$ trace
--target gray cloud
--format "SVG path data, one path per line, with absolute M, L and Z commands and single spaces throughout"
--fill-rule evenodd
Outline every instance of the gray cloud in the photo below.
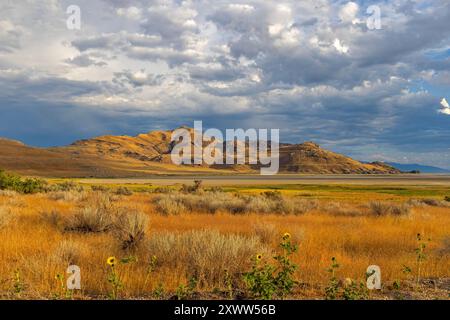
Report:
M 387 2 L 359 1 L 344 8 L 346 1 L 319 0 L 315 1 L 214 1 L 210 0 L 182 1 L 170 0 L 78 1 L 82 11 L 82 30 L 68 31 L 65 26 L 65 9 L 71 1 L 44 0 L 34 7 L 19 3 L 1 4 L 0 9 L 10 12 L 8 20 L 0 20 L 0 97 L 2 135 L 15 136 L 28 142 L 48 145 L 104 133 L 132 133 L 191 124 L 193 120 L 204 120 L 206 126 L 224 127 L 280 127 L 283 141 L 298 142 L 312 139 L 336 151 L 347 153 L 364 160 L 408 160 L 448 166 L 449 152 L 449 117 L 436 111 L 443 96 L 450 91 L 449 75 L 450 71 L 450 3 L 445 0 L 399 0 Z M 368 30 L 366 9 L 369 4 L 381 5 L 382 30 Z M 13 129 L 22 113 L 26 113 L 27 129 Z M 69 118 L 84 125 L 82 129 L 70 124 Z M 63 133 L 52 139 L 58 130 Z

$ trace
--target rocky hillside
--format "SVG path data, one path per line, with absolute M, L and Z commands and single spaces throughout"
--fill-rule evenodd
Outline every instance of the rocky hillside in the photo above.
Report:
M 34 148 L 12 140 L 0 139 L 0 168 L 14 171 L 23 174 L 42 176 L 65 177 L 143 177 L 156 174 L 171 174 L 208 173 L 212 174 L 241 173 L 259 173 L 259 165 L 210 166 L 202 165 L 189 165 L 177 166 L 171 163 L 170 153 L 174 145 L 171 141 L 171 131 L 155 131 L 135 136 L 104 136 L 77 141 L 68 146 L 47 148 Z M 401 173 L 396 169 L 383 163 L 363 163 L 342 155 L 323 149 L 318 145 L 312 142 L 307 142 L 300 144 L 280 144 L 280 173 L 338 174 L 390 174 Z

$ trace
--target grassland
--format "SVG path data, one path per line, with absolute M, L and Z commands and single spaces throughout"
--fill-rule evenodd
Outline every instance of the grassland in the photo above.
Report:
M 293 274 L 295 284 L 286 297 L 297 299 L 323 299 L 331 282 L 329 271 L 332 256 L 337 258 L 336 287 L 343 292 L 354 291 L 352 295 L 339 295 L 338 298 L 402 299 L 448 299 L 450 278 L 450 202 L 444 200 L 450 193 L 450 188 L 447 184 L 397 185 L 387 184 L 365 185 L 337 183 L 333 184 L 290 183 L 286 184 L 223 184 L 219 187 L 209 184 L 197 188 L 176 183 L 135 183 L 128 181 L 105 181 L 80 180 L 77 185 L 71 184 L 61 187 L 61 180 L 50 180 L 59 186 L 42 193 L 25 195 L 0 190 L 0 290 L 0 297 L 10 299 L 104 299 L 108 298 L 131 299 L 208 298 L 219 299 L 254 298 L 243 275 L 252 269 L 256 255 L 262 254 L 260 265 L 275 264 L 273 257 L 279 253 L 282 234 L 289 233 L 292 244 L 298 244 L 298 251 L 288 258 L 298 267 Z M 349 283 L 365 282 L 366 267 L 373 264 L 381 266 L 383 289 L 369 293 L 349 288 Z M 71 294 L 65 289 L 66 269 L 70 263 L 81 267 L 82 289 Z M 106 263 L 107 257 L 115 257 L 117 262 L 113 268 Z M 418 257 L 417 249 L 423 246 L 423 259 Z

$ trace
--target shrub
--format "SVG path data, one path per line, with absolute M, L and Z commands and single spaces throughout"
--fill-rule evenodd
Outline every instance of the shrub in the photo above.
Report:
M 101 185 L 92 185 L 91 188 L 92 191 L 105 192 L 109 191 L 110 190 L 106 187 Z
M 357 282 L 349 278 L 346 278 L 345 281 L 339 281 L 336 276 L 336 272 L 337 272 L 340 266 L 337 262 L 336 258 L 334 256 L 332 259 L 332 263 L 328 271 L 331 275 L 328 286 L 325 289 L 325 296 L 327 300 L 343 299 L 346 300 L 356 300 L 367 299 L 368 295 L 368 290 L 365 283 L 361 281 Z
M 47 192 L 58 191 L 68 192 L 69 191 L 75 191 L 80 192 L 84 190 L 84 188 L 75 182 L 71 180 L 67 181 L 62 182 L 50 185 L 47 186 L 46 189 Z
M 365 283 L 361 281 L 358 282 L 354 280 L 350 279 L 346 279 L 343 290 L 342 294 L 342 298 L 345 300 L 364 300 L 368 298 L 368 290 Z
M 118 195 L 129 196 L 133 194 L 133 192 L 126 187 L 119 187 L 116 191 L 115 193 Z
M 66 219 L 64 229 L 67 231 L 90 232 L 96 233 L 109 231 L 113 227 L 114 217 L 117 213 L 117 209 L 112 204 L 109 196 L 101 193 L 95 193 L 86 202 L 83 208 L 79 209 L 77 212 Z
M 148 225 L 148 216 L 138 211 L 134 211 L 130 212 L 122 212 L 117 218 L 114 225 L 114 232 L 121 245 L 121 248 L 125 250 L 131 249 L 135 249 L 142 244 L 145 239 L 147 229 Z
M 331 261 L 332 261 L 331 265 L 328 271 L 330 274 L 329 284 L 328 285 L 325 289 L 325 296 L 327 300 L 334 300 L 338 297 L 339 291 L 339 282 L 336 276 L 336 271 L 338 270 L 339 266 L 339 265 L 335 257 L 332 257 Z
M 410 214 L 411 213 L 411 209 L 409 205 L 405 204 L 401 204 L 399 205 L 393 205 L 391 208 L 391 214 L 395 216 L 406 216 Z
M 290 256 L 298 251 L 298 246 L 292 243 L 290 234 L 287 233 L 283 236 L 283 240 L 280 244 L 282 252 L 273 258 L 277 263 L 274 265 L 267 263 L 262 263 L 262 254 L 257 254 L 254 260 L 252 270 L 244 274 L 243 277 L 247 285 L 249 291 L 253 298 L 262 299 L 273 299 L 274 295 L 282 297 L 292 293 L 293 286 L 298 283 L 294 279 L 294 274 L 298 267 L 297 265 L 292 262 Z
M 175 267 L 187 268 L 186 273 L 193 276 L 199 281 L 199 285 L 214 287 L 220 286 L 224 284 L 225 276 L 225 269 L 236 281 L 240 272 L 248 267 L 250 262 L 249 257 L 253 256 L 255 252 L 261 252 L 264 254 L 269 250 L 260 243 L 259 238 L 232 234 L 222 234 L 217 231 L 211 230 L 194 230 L 178 234 L 168 233 L 160 233 L 152 234 L 148 242 L 148 248 L 150 255 L 156 256 L 158 260 L 158 264 Z
M 58 201 L 63 200 L 61 201 L 76 202 L 85 200 L 88 198 L 88 194 L 86 192 L 70 191 L 53 191 L 48 193 L 47 194 L 47 198 L 53 200 Z
M 71 217 L 67 222 L 65 228 L 66 231 L 88 232 L 92 232 L 96 233 L 103 232 L 110 230 L 113 224 L 111 214 L 99 208 L 91 207 L 83 208 Z
M 18 193 L 16 191 L 10 190 L 0 190 L 0 196 L 12 197 L 16 197 Z
M 203 181 L 201 180 L 194 180 L 194 185 L 191 186 L 183 184 L 181 188 L 181 192 L 186 193 L 195 193 L 200 191 L 201 190 L 202 190 Z
M 54 252 L 53 258 L 58 263 L 62 263 L 67 265 L 78 264 L 80 260 L 82 249 L 79 244 L 69 240 L 62 240 L 57 246 Z
M 166 186 L 161 186 L 163 187 L 158 187 L 153 190 L 153 193 L 160 193 L 164 194 L 169 193 L 173 193 L 175 190 L 171 188 Z
M 1 229 L 7 226 L 10 222 L 12 218 L 12 215 L 10 210 L 4 207 L 0 207 L 0 229 Z
M 318 208 L 318 202 L 315 200 L 295 198 L 283 198 L 283 200 L 280 204 L 280 206 L 277 213 L 292 214 L 303 214 L 316 209 Z
M 411 209 L 409 205 L 407 204 L 401 204 L 389 203 L 381 202 L 375 201 L 377 202 L 370 202 L 369 205 L 369 212 L 374 215 L 377 216 L 394 215 L 398 216 L 407 215 L 410 213 Z
M 176 292 L 175 298 L 178 300 L 183 300 L 190 299 L 194 293 L 195 288 L 196 290 L 197 284 L 197 279 L 194 277 L 190 277 L 188 282 L 186 286 L 186 284 L 181 284 L 177 287 Z
M 426 199 L 412 199 L 408 201 L 408 205 L 409 204 L 413 206 L 425 206 L 444 207 L 450 207 L 450 202 L 449 204 L 447 200 L 441 200 L 429 198 L 424 198 Z
M 185 206 L 179 201 L 174 197 L 169 196 L 169 197 L 165 196 L 167 197 L 159 197 L 154 200 L 154 205 L 155 203 L 156 208 L 161 214 L 166 215 L 176 215 L 180 214 L 186 210 Z
M 194 212 L 195 211 L 209 213 L 215 213 L 219 211 L 235 214 L 246 213 L 259 213 L 300 214 L 311 210 L 317 207 L 317 202 L 312 200 L 299 199 L 295 198 L 280 198 L 271 196 L 253 195 L 237 195 L 229 193 L 213 192 L 205 191 L 200 194 L 196 193 L 191 194 L 179 193 L 174 193 L 166 195 L 161 195 L 153 199 L 153 201 L 159 211 L 164 214 L 177 214 L 184 211 Z
M 442 242 L 442 246 L 439 250 L 440 254 L 445 255 L 450 255 L 450 236 L 446 236 L 443 240 Z
M 57 211 L 56 210 L 52 210 L 49 212 L 45 211 L 40 213 L 40 217 L 42 221 L 51 225 L 54 227 L 58 228 L 61 224 L 62 222 L 62 218 L 61 214 Z
M 448 202 L 450 202 L 450 196 L 445 196 L 444 200 Z
M 361 216 L 363 213 L 359 209 L 349 205 L 338 202 L 330 202 L 323 206 L 323 210 L 330 214 L 337 216 Z
M 218 193 L 225 192 L 223 188 L 219 186 L 214 186 L 208 189 L 209 192 Z
M 273 241 L 278 233 L 274 225 L 273 224 L 263 223 L 258 223 L 253 226 L 253 231 L 255 235 L 259 238 L 262 243 L 269 244 Z
M 275 200 L 282 200 L 282 195 L 280 191 L 266 191 L 262 193 L 262 195 L 270 199 Z
M 24 180 L 19 176 L 0 170 L 0 190 L 10 190 L 18 192 L 27 194 L 39 192 L 43 191 L 46 184 L 46 182 L 40 179 L 31 178 L 27 178 Z
M 3 190 L 7 189 L 12 190 L 14 190 L 18 189 L 22 182 L 21 178 L 19 176 L 8 173 L 2 170 L 0 170 L 0 189 Z

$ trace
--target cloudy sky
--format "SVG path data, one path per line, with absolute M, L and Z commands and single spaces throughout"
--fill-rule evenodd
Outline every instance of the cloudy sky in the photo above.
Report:
M 68 144 L 77 139 L 106 134 L 135 134 L 157 129 L 169 129 L 203 120 L 204 127 L 231 128 L 281 128 L 281 141 L 296 142 L 312 140 L 331 150 L 344 153 L 362 160 L 388 160 L 407 163 L 421 163 L 450 168 L 450 64 L 450 2 L 446 0 L 345 1 L 317 0 L 268 1 L 212 0 L 183 1 L 179 0 L 111 0 L 107 1 L 1 0 L 0 5 L 0 136 L 16 139 L 32 145 L 43 146 Z M 67 28 L 67 7 L 77 4 L 81 11 L 81 28 L 72 30 Z M 381 12 L 381 30 L 366 22 L 374 13 L 367 9 L 376 4 Z

